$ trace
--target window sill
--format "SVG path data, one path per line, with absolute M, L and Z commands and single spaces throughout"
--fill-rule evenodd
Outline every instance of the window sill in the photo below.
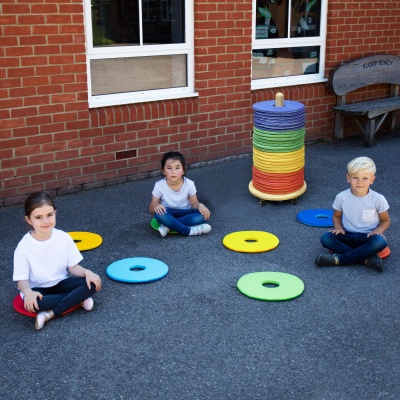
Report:
M 251 84 L 251 90 L 256 90 L 292 86 L 303 85 L 317 83 L 324 83 L 328 81 L 328 78 L 322 78 L 317 76 L 311 76 L 307 78 L 303 77 L 292 76 L 290 77 L 286 77 L 274 78 L 259 80 L 253 80 Z
M 143 103 L 148 102 L 168 100 L 194 97 L 198 97 L 199 93 L 186 89 L 177 90 L 169 89 L 164 91 L 148 91 L 123 94 L 96 96 L 89 97 L 88 104 L 89 102 L 89 108 L 96 108 L 119 105 Z

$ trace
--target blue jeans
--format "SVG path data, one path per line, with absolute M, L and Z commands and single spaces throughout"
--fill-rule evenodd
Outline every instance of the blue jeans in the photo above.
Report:
M 33 291 L 40 292 L 43 296 L 42 300 L 38 299 L 37 300 L 39 311 L 47 311 L 52 310 L 55 316 L 59 316 L 64 312 L 82 302 L 93 295 L 96 292 L 95 285 L 91 282 L 91 289 L 88 288 L 86 282 L 86 278 L 82 277 L 70 277 L 60 281 L 57 285 L 50 287 L 40 287 L 32 288 Z
M 182 209 L 166 208 L 166 213 L 160 215 L 154 212 L 154 217 L 158 222 L 172 230 L 176 231 L 181 235 L 188 236 L 190 232 L 190 227 L 192 226 L 199 225 L 205 223 L 203 215 L 196 209 Z
M 344 235 L 340 234 L 336 235 L 331 232 L 325 232 L 321 238 L 321 242 L 324 247 L 339 255 L 338 257 L 340 264 L 346 265 L 364 263 L 365 260 L 375 255 L 384 249 L 387 245 L 386 239 L 381 235 L 373 235 L 368 238 L 366 233 L 347 232 L 347 230 Z

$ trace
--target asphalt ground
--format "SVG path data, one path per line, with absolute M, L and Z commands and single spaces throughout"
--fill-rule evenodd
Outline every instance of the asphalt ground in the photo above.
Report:
M 378 135 L 374 147 L 364 148 L 360 137 L 329 143 L 306 145 L 305 179 L 308 189 L 297 201 L 267 202 L 264 207 L 248 190 L 252 164 L 251 157 L 189 169 L 188 176 L 196 182 L 199 199 L 211 209 L 212 233 L 200 237 L 162 236 L 148 225 L 151 218 L 147 211 L 153 186 L 159 177 L 57 197 L 57 228 L 67 231 L 86 231 L 101 234 L 104 243 L 96 249 L 84 252 L 82 265 L 98 273 L 103 281 L 103 289 L 94 296 L 95 308 L 90 312 L 80 309 L 47 323 L 41 331 L 34 331 L 34 319 L 14 312 L 12 301 L 17 293 L 16 285 L 12 280 L 13 251 L 26 230 L 21 206 L 0 209 L 1 265 L 0 269 L 1 301 L 0 347 L 0 399 L 136 399 L 140 400 L 235 399 L 297 399 L 400 399 L 399 337 L 400 271 L 398 267 L 400 187 L 399 182 L 399 131 Z M 315 257 L 323 250 L 319 240 L 325 229 L 302 224 L 295 218 L 300 211 L 315 208 L 330 209 L 336 194 L 348 187 L 345 176 L 347 163 L 353 158 L 364 155 L 373 158 L 377 165 L 377 177 L 373 189 L 385 195 L 390 205 L 391 226 L 386 234 L 392 254 L 384 261 L 384 273 L 379 273 L 364 266 L 318 268 L 314 264 Z M 295 275 L 303 281 L 306 290 L 294 300 L 276 302 L 255 300 L 242 294 L 236 287 L 239 278 L 249 273 L 262 271 L 284 272 Z M 161 280 L 143 284 L 121 283 L 107 278 L 106 267 L 115 261 L 132 257 L 156 258 L 169 266 L 169 273 Z M 228 249 L 221 243 L 226 234 L 245 230 L 258 230 L 270 232 L 279 238 L 280 244 L 271 251 L 256 254 L 240 253 Z

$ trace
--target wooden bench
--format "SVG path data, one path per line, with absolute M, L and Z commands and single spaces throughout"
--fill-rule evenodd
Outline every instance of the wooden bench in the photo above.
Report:
M 376 55 L 355 60 L 341 65 L 332 72 L 330 76 L 330 87 L 337 96 L 336 106 L 334 107 L 335 117 L 335 124 L 334 137 L 341 140 L 343 136 L 344 119 L 346 114 L 352 116 L 364 134 L 364 146 L 372 146 L 375 134 L 389 113 L 392 113 L 391 130 L 395 129 L 396 115 L 396 110 L 400 109 L 399 85 L 400 83 L 400 57 L 391 55 Z M 350 104 L 346 104 L 346 95 L 355 90 L 368 86 L 383 83 L 390 84 L 390 97 L 378 100 L 361 102 Z

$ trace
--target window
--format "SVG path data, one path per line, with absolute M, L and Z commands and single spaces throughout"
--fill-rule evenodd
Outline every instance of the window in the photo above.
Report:
M 252 71 L 252 89 L 267 88 L 325 81 L 324 77 L 327 0 L 253 0 L 255 18 L 253 22 Z
M 150 101 L 194 96 L 193 51 L 193 0 L 85 0 L 85 22 L 88 70 L 89 107 L 94 107 Z

